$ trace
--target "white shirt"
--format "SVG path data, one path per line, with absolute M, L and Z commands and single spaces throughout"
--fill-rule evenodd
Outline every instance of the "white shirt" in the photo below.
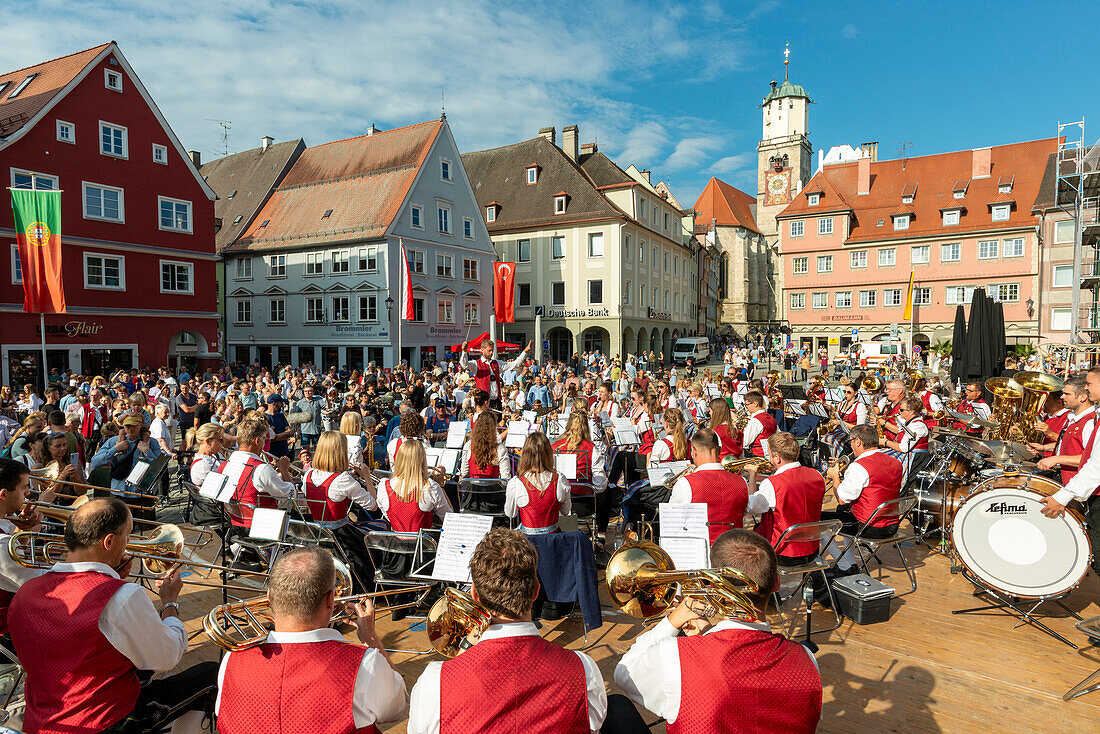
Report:
M 352 714 L 354 725 L 358 728 L 365 728 L 377 723 L 383 724 L 398 721 L 403 718 L 408 700 L 408 693 L 402 676 L 394 671 L 382 653 L 375 649 L 363 647 L 364 652 L 355 680 L 352 701 Z M 326 628 L 302 632 L 269 632 L 266 642 L 280 645 L 331 641 L 346 642 L 337 630 Z M 225 672 L 232 653 L 228 653 L 222 660 L 218 674 L 218 691 L 214 710 L 215 716 L 220 713 L 221 697 Z M 264 682 L 256 681 L 256 685 L 261 686 Z
M 1090 406 L 1080 414 L 1072 413 L 1066 419 L 1065 430 L 1068 431 L 1069 427 L 1081 420 L 1088 420 L 1082 428 L 1081 437 L 1080 441 L 1082 446 L 1086 446 L 1091 437 L 1096 425 L 1095 421 L 1089 420 L 1096 412 L 1095 407 Z M 1062 436 L 1059 440 L 1054 455 L 1061 455 L 1061 444 L 1065 434 L 1063 430 Z
M 677 719 L 681 703 L 681 663 L 677 638 L 679 633 L 666 617 L 650 630 L 640 635 L 616 666 L 614 676 L 615 682 L 631 700 L 673 724 Z M 716 624 L 704 634 L 728 630 L 746 629 L 770 632 L 767 622 L 748 622 L 724 620 Z M 817 662 L 807 649 L 806 654 L 817 668 Z
M 762 480 L 753 494 L 748 499 L 746 513 L 758 516 L 775 509 L 777 503 L 775 491 L 769 477 Z M 774 471 L 770 476 L 772 477 L 793 469 L 801 464 L 797 460 L 785 464 Z
M 1066 505 L 1074 499 L 1083 502 L 1088 499 L 1100 484 L 1100 451 L 1094 450 L 1087 461 L 1063 488 L 1053 494 L 1053 498 L 1062 505 Z M 1094 410 L 1088 410 L 1082 417 L 1090 416 Z M 1086 425 L 1084 430 L 1089 430 L 1090 426 Z M 1095 423 L 1091 423 L 1091 427 L 1095 428 Z M 1070 420 L 1075 417 L 1071 415 Z M 1087 440 L 1082 442 L 1087 444 Z
M 150 433 L 153 438 L 161 443 L 161 448 L 167 453 L 174 452 L 172 431 L 167 422 L 158 417 L 153 419 L 150 425 Z
M 966 401 L 973 409 L 973 414 L 983 419 L 989 419 L 991 416 L 991 407 L 983 401 L 979 402 L 974 402 Z
M 501 360 L 495 360 L 498 364 L 501 375 L 510 370 L 516 370 L 522 365 L 526 358 L 526 348 L 512 362 L 506 363 Z M 496 399 L 499 394 L 499 389 L 498 380 L 490 378 L 489 382 L 490 390 L 489 399 Z M 462 369 L 466 369 L 468 362 L 468 355 L 464 350 L 460 356 L 460 365 Z M 485 360 L 480 357 L 475 361 L 475 365 L 482 363 L 489 365 L 493 360 Z
M 511 462 L 509 452 L 503 445 L 498 442 L 497 447 L 497 463 L 501 479 L 507 479 L 511 478 Z M 470 473 L 469 467 L 472 454 L 470 441 L 467 441 L 463 448 L 460 461 L 460 477 L 465 478 L 469 477 Z
M 676 461 L 672 454 L 672 438 L 663 438 L 654 442 L 654 445 L 649 456 L 647 468 L 656 468 L 658 464 L 665 462 Z M 689 448 L 689 457 L 690 455 L 690 446 Z
M 763 426 L 758 417 L 766 412 L 763 410 L 759 410 L 751 414 L 749 421 L 747 423 L 743 432 L 743 446 L 748 449 L 752 447 L 756 440 L 763 431 Z
M 440 730 L 440 678 L 442 661 L 434 661 L 429 663 L 412 690 L 407 734 L 437 734 Z M 581 660 L 586 680 L 589 726 L 594 734 L 601 729 L 607 714 L 607 696 L 602 675 L 596 663 L 585 653 L 573 651 Z M 524 636 L 539 637 L 538 627 L 531 623 L 492 624 L 482 635 L 480 639 L 485 640 Z M 522 675 L 522 667 L 516 667 L 516 675 Z
M 516 517 L 520 508 L 525 507 L 530 503 L 530 496 L 519 477 L 513 477 L 507 485 L 504 513 L 510 518 Z M 571 513 L 571 494 L 569 480 L 563 475 L 558 472 L 556 493 L 559 504 L 559 513 L 564 516 Z M 526 475 L 527 480 L 536 488 L 547 488 L 552 480 L 552 474 L 548 472 L 543 472 L 537 475 Z
M 387 454 L 391 468 L 395 466 L 395 460 L 398 447 L 398 441 L 410 440 L 411 439 L 406 439 L 398 433 L 395 432 L 396 437 L 391 439 L 387 446 Z M 426 448 L 424 449 L 431 448 L 431 444 L 424 437 L 417 439 Z
M 340 473 L 330 486 L 327 492 L 328 499 L 333 502 L 341 502 L 349 499 L 367 510 L 372 510 L 377 507 L 377 503 L 364 486 L 352 476 L 348 471 Z M 303 486 L 306 479 L 311 480 L 315 486 L 322 486 L 334 473 L 315 469 L 311 469 L 303 478 Z
M 593 420 L 602 419 L 601 413 L 606 413 L 609 418 L 620 417 L 620 411 L 618 403 L 613 399 L 609 399 L 608 403 L 601 403 L 598 398 L 591 406 L 591 413 Z
M 201 487 L 203 482 L 208 474 L 213 470 L 219 460 L 213 455 L 196 454 L 189 470 L 190 480 L 196 487 Z
M 362 437 L 359 435 L 345 435 L 347 443 L 348 458 L 349 464 L 353 469 L 365 466 L 364 455 L 365 448 L 361 444 Z M 373 445 L 368 448 L 373 451 Z
M 10 536 L 19 532 L 19 528 L 8 520 L 0 519 L 0 590 L 14 593 L 26 582 L 44 574 L 47 570 L 35 568 L 27 568 L 15 562 L 9 552 L 9 544 Z
M 852 461 L 845 471 L 844 478 L 835 491 L 839 502 L 847 504 L 852 502 L 859 498 L 864 488 L 868 486 L 870 478 L 866 469 L 856 459 Z M 859 458 L 874 453 L 881 453 L 879 449 L 872 449 L 861 454 Z
M 867 405 L 860 401 L 856 401 L 855 406 L 856 416 L 855 425 L 866 425 L 868 412 Z M 850 408 L 843 408 L 838 409 L 838 413 L 842 415 L 847 415 Z
M 187 634 L 180 619 L 171 616 L 163 621 L 145 589 L 133 583 L 124 583 L 109 600 L 100 615 L 98 627 L 110 644 L 140 670 L 169 671 L 178 665 L 188 646 Z M 49 573 L 73 573 L 96 572 L 118 579 L 118 574 L 107 565 L 95 562 L 57 563 L 49 569 Z
M 266 463 L 262 463 L 252 472 L 252 482 L 257 491 L 278 499 L 292 498 L 297 490 L 293 483 L 283 480 L 272 466 Z M 228 477 L 228 481 L 235 486 L 244 470 L 248 459 L 260 460 L 258 456 L 249 452 L 239 450 L 233 452 L 222 469 L 222 473 Z
M 449 512 L 454 511 L 441 487 L 435 481 L 428 479 L 427 491 L 418 503 L 419 508 L 425 512 L 432 511 L 440 520 Z M 389 503 L 389 495 L 388 490 L 392 483 L 395 492 L 400 485 L 399 480 L 391 479 L 385 479 L 379 489 L 377 495 L 377 506 L 384 513 L 388 513 Z
M 909 453 L 915 446 L 919 440 L 929 435 L 929 430 L 926 424 L 917 418 L 914 418 L 907 422 L 898 417 L 896 424 L 901 429 L 896 438 L 902 453 Z
M 692 503 L 692 492 L 687 476 L 682 476 L 675 483 L 668 502 L 673 503 Z M 723 470 L 721 463 L 705 463 L 696 467 L 696 471 L 717 470 Z

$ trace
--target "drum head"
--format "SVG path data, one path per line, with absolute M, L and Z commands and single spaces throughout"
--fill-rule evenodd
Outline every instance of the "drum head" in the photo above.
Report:
M 1087 572 L 1091 557 L 1089 541 L 1081 522 L 1076 515 L 1067 512 L 1061 518 L 1053 519 L 1041 515 L 1043 492 L 1026 487 L 1027 477 L 1016 478 L 1020 486 L 994 486 L 984 489 L 979 485 L 961 504 L 954 517 L 952 536 L 956 552 L 964 567 L 991 588 L 1017 597 L 1040 598 L 1060 595 L 1074 588 Z M 999 477 L 982 485 L 1005 481 L 1006 477 Z

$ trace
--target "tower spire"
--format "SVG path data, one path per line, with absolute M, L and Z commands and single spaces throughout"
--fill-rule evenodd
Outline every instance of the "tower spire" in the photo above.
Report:
M 787 42 L 785 47 L 784 54 L 785 81 L 789 81 L 789 61 L 790 51 L 789 42 Z

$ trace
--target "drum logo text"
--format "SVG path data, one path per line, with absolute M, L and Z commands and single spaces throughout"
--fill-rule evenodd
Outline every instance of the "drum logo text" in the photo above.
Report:
M 1027 509 L 1025 505 L 1014 505 L 1003 501 L 992 503 L 986 509 L 986 513 L 994 513 L 1002 515 L 1027 515 Z

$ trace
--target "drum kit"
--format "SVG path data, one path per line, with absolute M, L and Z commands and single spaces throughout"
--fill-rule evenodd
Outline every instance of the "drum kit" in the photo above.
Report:
M 1042 515 L 1042 500 L 1063 488 L 1061 484 L 1038 473 L 1034 455 L 1022 444 L 1004 440 L 982 440 L 968 433 L 935 427 L 930 445 L 931 459 L 926 469 L 918 473 L 912 485 L 918 501 L 913 520 L 923 538 L 939 534 L 939 550 L 952 558 L 952 573 L 960 572 L 977 588 L 977 593 L 991 596 L 996 603 L 985 607 L 954 611 L 958 614 L 1002 608 L 1072 647 L 1077 647 L 1034 617 L 1035 610 L 1044 602 L 1054 602 L 1069 610 L 1059 601 L 1075 589 L 1088 571 L 1092 553 L 1082 513 L 1071 506 L 1059 519 Z

